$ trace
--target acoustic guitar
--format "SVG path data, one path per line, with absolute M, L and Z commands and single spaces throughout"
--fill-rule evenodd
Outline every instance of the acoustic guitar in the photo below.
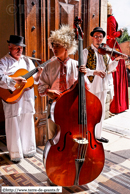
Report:
M 12 91 L 9 89 L 5 89 L 0 87 L 0 98 L 2 98 L 6 103 L 13 104 L 18 102 L 22 96 L 23 92 L 28 90 L 32 88 L 34 84 L 34 80 L 32 76 L 34 74 L 38 71 L 38 68 L 33 69 L 32 71 L 28 72 L 28 70 L 24 69 L 20 69 L 16 71 L 13 75 L 9 76 L 10 77 L 18 77 L 20 76 L 26 79 L 28 81 L 25 84 L 21 86 L 17 84 L 17 88 L 13 91 Z M 53 57 L 47 61 L 39 66 L 39 67 L 43 67 L 47 64 L 56 59 L 56 57 Z

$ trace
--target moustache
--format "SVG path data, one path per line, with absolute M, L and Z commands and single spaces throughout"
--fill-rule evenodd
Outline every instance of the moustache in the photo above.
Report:
M 18 51 L 17 54 L 21 54 L 23 53 Z

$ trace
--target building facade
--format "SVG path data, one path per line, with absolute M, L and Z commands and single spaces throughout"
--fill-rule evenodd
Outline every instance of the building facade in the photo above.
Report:
M 107 0 L 32 0 L 0 0 L 0 29 L 2 29 L 0 32 L 0 58 L 4 56 L 8 52 L 8 48 L 7 41 L 11 34 L 20 35 L 25 37 L 25 44 L 27 45 L 23 53 L 28 56 L 32 56 L 43 60 L 44 61 L 48 60 L 53 55 L 52 51 L 48 48 L 48 38 L 52 30 L 59 29 L 61 24 L 68 24 L 73 27 L 74 19 L 77 15 L 83 19 L 82 27 L 84 35 L 83 47 L 85 48 L 91 44 L 90 32 L 96 27 L 101 26 L 106 32 L 107 24 Z M 35 121 L 36 139 L 37 145 L 44 145 L 48 138 L 46 132 L 46 116 L 47 98 L 45 97 L 41 98 L 38 93 L 37 86 L 35 86 L 35 106 L 36 112 L 35 117 Z M 0 115 L 1 113 L 0 122 L 3 129 L 4 118 L 1 101 L 0 103 Z M 78 52 L 76 55 L 70 57 L 78 59 Z

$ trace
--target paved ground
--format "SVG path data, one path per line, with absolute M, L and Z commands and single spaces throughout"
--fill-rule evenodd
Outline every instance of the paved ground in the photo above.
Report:
M 102 136 L 107 138 L 108 140 L 109 138 L 109 143 L 105 144 L 104 142 L 104 148 L 107 152 L 105 153 L 107 153 L 111 152 L 116 154 L 118 156 L 112 159 L 116 161 L 114 162 L 123 162 L 123 166 L 126 166 L 126 168 L 128 164 L 130 168 L 130 109 L 124 112 L 111 117 L 105 120 L 104 119 L 103 128 Z M 124 158 L 124 160 L 120 161 L 119 157 L 120 158 Z M 129 163 L 128 161 L 129 159 Z
M 105 120 L 104 119 L 103 128 L 105 129 L 116 132 L 116 133 L 125 135 L 126 136 L 130 136 L 130 109 L 127 110 L 121 113 L 117 114 L 114 116 L 112 116 L 112 117 Z
M 116 115 L 108 119 L 104 120 L 103 125 L 102 137 L 109 139 L 109 143 L 105 143 L 103 144 L 105 152 L 105 163 L 104 168 L 101 174 L 93 181 L 87 184 L 89 189 L 87 192 L 89 194 L 126 194 L 130 193 L 130 141 L 130 109 L 122 113 Z
M 63 188 L 63 193 L 67 194 L 71 193 L 86 194 L 126 194 L 130 193 L 130 109 L 122 113 L 116 115 L 110 118 L 105 120 L 103 124 L 103 129 L 102 136 L 108 139 L 109 139 L 109 143 L 105 144 L 104 142 L 105 158 L 106 158 L 104 167 L 102 173 L 93 181 L 87 184 L 80 187 L 68 188 L 69 189 Z M 15 165 L 18 170 L 18 167 L 22 166 L 22 170 L 27 168 L 29 170 L 28 166 L 33 163 L 33 167 L 30 167 L 30 172 L 26 176 L 34 177 L 41 182 L 40 185 L 42 185 L 42 182 L 45 183 L 45 181 L 43 181 L 44 176 L 46 177 L 45 173 L 42 174 L 43 170 L 43 169 L 39 172 L 40 167 L 39 166 L 41 162 L 41 168 L 43 168 L 42 155 L 43 152 L 41 150 L 41 158 L 39 163 L 39 161 L 37 162 L 38 157 L 35 158 L 25 159 L 19 164 Z M 38 171 L 37 168 L 35 173 L 33 170 L 35 165 L 38 165 Z M 1 168 L 5 168 L 6 169 L 4 165 L 1 165 Z M 27 160 L 29 160 L 29 164 L 28 165 L 27 165 Z M 14 171 L 10 171 L 10 173 L 14 173 Z M 0 183 L 2 183 L 2 179 L 0 179 Z M 9 176 L 6 176 L 7 181 Z M 15 183 L 10 183 L 15 186 Z M 4 151 L 6 151 L 5 148 L 3 148 Z M 11 165 L 9 165 L 9 168 L 11 168 Z M 33 160 L 33 161 L 31 164 L 31 160 Z M 3 161 L 5 160 L 1 160 L 1 162 Z M 2 149 L 2 145 L 1 148 Z

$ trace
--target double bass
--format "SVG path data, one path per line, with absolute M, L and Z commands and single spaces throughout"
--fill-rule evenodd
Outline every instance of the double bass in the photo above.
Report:
M 84 74 L 80 72 L 79 73 L 78 81 L 74 83 L 72 87 L 66 91 L 58 98 L 55 106 L 54 115 L 55 123 L 59 126 L 60 130 L 58 130 L 55 136 L 50 140 L 46 144 L 43 155 L 43 160 L 47 175 L 51 182 L 57 185 L 66 187 L 76 185 L 82 185 L 90 182 L 94 180 L 101 172 L 103 168 L 105 159 L 104 155 L 104 151 L 102 143 L 97 141 L 94 134 L 95 130 L 95 125 L 100 121 L 102 114 L 102 108 L 100 100 L 96 96 L 89 92 L 85 85 L 84 78 Z M 79 68 L 83 61 L 82 50 L 83 46 L 83 42 L 81 28 L 79 25 L 80 21 L 78 17 L 75 17 L 75 23 L 76 35 L 78 36 L 79 44 Z

